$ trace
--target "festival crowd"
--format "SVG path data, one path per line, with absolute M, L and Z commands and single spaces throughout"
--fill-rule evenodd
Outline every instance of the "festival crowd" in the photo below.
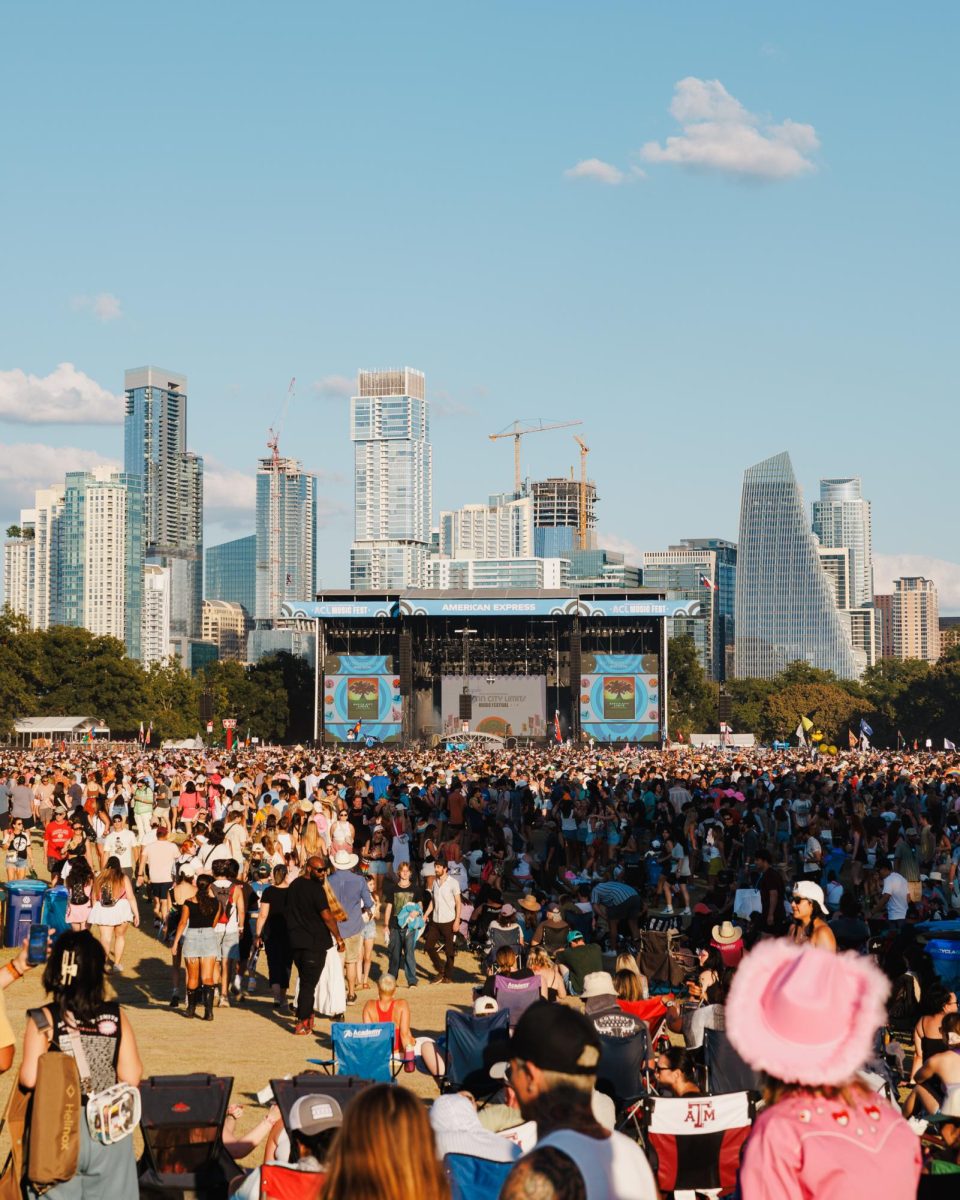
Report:
M 170 954 L 170 993 L 161 1000 L 190 1020 L 210 1021 L 265 982 L 278 1017 L 318 1055 L 331 1022 L 394 1027 L 388 1082 L 366 1087 L 348 1102 L 317 1073 L 316 1089 L 240 1138 L 232 1110 L 221 1135 L 231 1155 L 263 1162 L 232 1185 L 242 1200 L 278 1194 L 357 1200 L 469 1197 L 642 1200 L 662 1194 L 738 1195 L 745 1200 L 853 1200 L 934 1195 L 939 1175 L 960 1174 L 960 1024 L 955 991 L 960 947 L 960 763 L 955 756 L 867 751 L 826 758 L 799 751 L 554 747 L 240 749 L 232 753 L 73 745 L 0 752 L 0 818 L 7 882 L 43 875 L 65 896 L 61 929 L 42 968 L 47 1004 L 30 1011 L 6 1121 L 25 1134 L 0 1181 L 0 1195 L 126 1200 L 139 1194 L 132 1136 L 142 1072 L 132 1012 L 115 1000 L 130 926 L 146 926 Z M 473 1004 L 458 1015 L 481 1043 L 483 1069 L 464 1080 L 450 1038 L 416 1032 L 416 988 L 444 989 L 453 982 L 473 984 Z M 76 1164 L 69 1178 L 38 1178 L 42 1122 L 68 1059 L 78 1073 L 86 1114 L 78 1121 Z M 6 1014 L 7 990 L 32 968 L 26 944 L 0 971 L 0 1069 L 12 1071 L 19 1047 Z M 427 1106 L 402 1081 L 413 1070 L 434 1077 L 438 1096 Z

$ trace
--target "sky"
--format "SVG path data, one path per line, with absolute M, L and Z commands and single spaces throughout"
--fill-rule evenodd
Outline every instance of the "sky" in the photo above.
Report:
M 878 591 L 897 573 L 926 573 L 941 586 L 941 611 L 960 612 L 960 528 L 954 518 L 957 279 L 957 71 L 960 11 L 954 3 L 676 4 L 577 2 L 393 3 L 74 3 L 9 0 L 0 9 L 0 516 L 3 526 L 64 471 L 121 459 L 123 370 L 152 362 L 189 376 L 189 447 L 206 457 L 206 544 L 253 532 L 254 468 L 281 413 L 280 448 L 319 473 L 319 583 L 346 586 L 353 515 L 349 398 L 358 369 L 409 365 L 425 371 L 433 418 L 435 513 L 512 486 L 512 443 L 488 439 L 515 419 L 582 420 L 584 426 L 529 436 L 522 445 L 525 474 L 566 474 L 578 460 L 572 432 L 588 441 L 601 544 L 638 553 L 694 535 L 736 538 L 742 470 L 787 449 L 810 502 L 821 476 L 859 474 L 872 505 Z

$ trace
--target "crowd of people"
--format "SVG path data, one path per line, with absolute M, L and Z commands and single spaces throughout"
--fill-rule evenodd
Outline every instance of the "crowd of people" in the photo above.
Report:
M 240 1184 L 241 1197 L 258 1196 L 266 1173 L 279 1165 L 323 1177 L 323 1196 L 447 1196 L 450 1184 L 439 1160 L 463 1152 L 504 1166 L 501 1197 L 653 1197 L 665 1169 L 641 1123 L 649 1098 L 693 1099 L 716 1095 L 710 1053 L 720 1043 L 763 1097 L 739 1161 L 743 1198 L 914 1196 L 920 1173 L 960 1170 L 960 1019 L 952 987 L 949 930 L 960 914 L 960 763 L 955 756 L 868 751 L 812 759 L 806 752 L 570 747 L 444 749 L 244 749 L 232 754 L 71 746 L 0 753 L 0 817 L 7 881 L 41 873 L 66 890 L 65 926 L 43 971 L 49 1004 L 28 1022 L 19 1082 L 29 1091 L 45 1051 L 86 1049 L 92 1092 L 139 1082 L 141 1068 L 131 1021 L 111 997 L 110 978 L 123 973 L 128 928 L 143 923 L 170 952 L 170 1007 L 188 1018 L 214 1021 L 217 1008 L 241 1003 L 253 980 L 266 976 L 277 1016 L 300 1038 L 326 1033 L 324 1018 L 394 1025 L 396 1061 L 444 1080 L 444 1039 L 417 1033 L 416 987 L 472 983 L 477 1022 L 508 1009 L 512 1036 L 489 1067 L 490 1095 L 441 1094 L 428 1110 L 399 1084 L 370 1088 L 345 1107 L 321 1089 L 287 1118 L 283 1150 L 266 1121 L 264 1165 Z M 86 1136 L 78 1168 L 86 1196 L 137 1194 L 130 1138 L 105 1146 Z M 627 1084 L 609 1078 L 610 1046 L 637 1049 Z M 414 1165 L 383 1152 L 399 1129 L 425 1152 Z M 29 968 L 21 953 L 0 974 L 3 990 Z M 60 1183 L 47 1196 L 81 1195 Z

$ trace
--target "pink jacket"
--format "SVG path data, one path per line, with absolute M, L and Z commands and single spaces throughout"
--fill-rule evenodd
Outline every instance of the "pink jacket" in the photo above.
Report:
M 810 1094 L 797 1094 L 760 1113 L 746 1143 L 739 1178 L 742 1200 L 901 1200 L 914 1200 L 921 1167 L 920 1141 L 898 1111 L 880 1097 L 858 1097 L 855 1105 Z

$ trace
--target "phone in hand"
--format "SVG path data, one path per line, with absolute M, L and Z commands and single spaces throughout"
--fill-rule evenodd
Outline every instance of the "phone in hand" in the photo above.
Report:
M 42 964 L 47 961 L 49 949 L 49 926 L 45 924 L 33 923 L 30 927 L 27 952 L 27 962 L 34 966 Z

